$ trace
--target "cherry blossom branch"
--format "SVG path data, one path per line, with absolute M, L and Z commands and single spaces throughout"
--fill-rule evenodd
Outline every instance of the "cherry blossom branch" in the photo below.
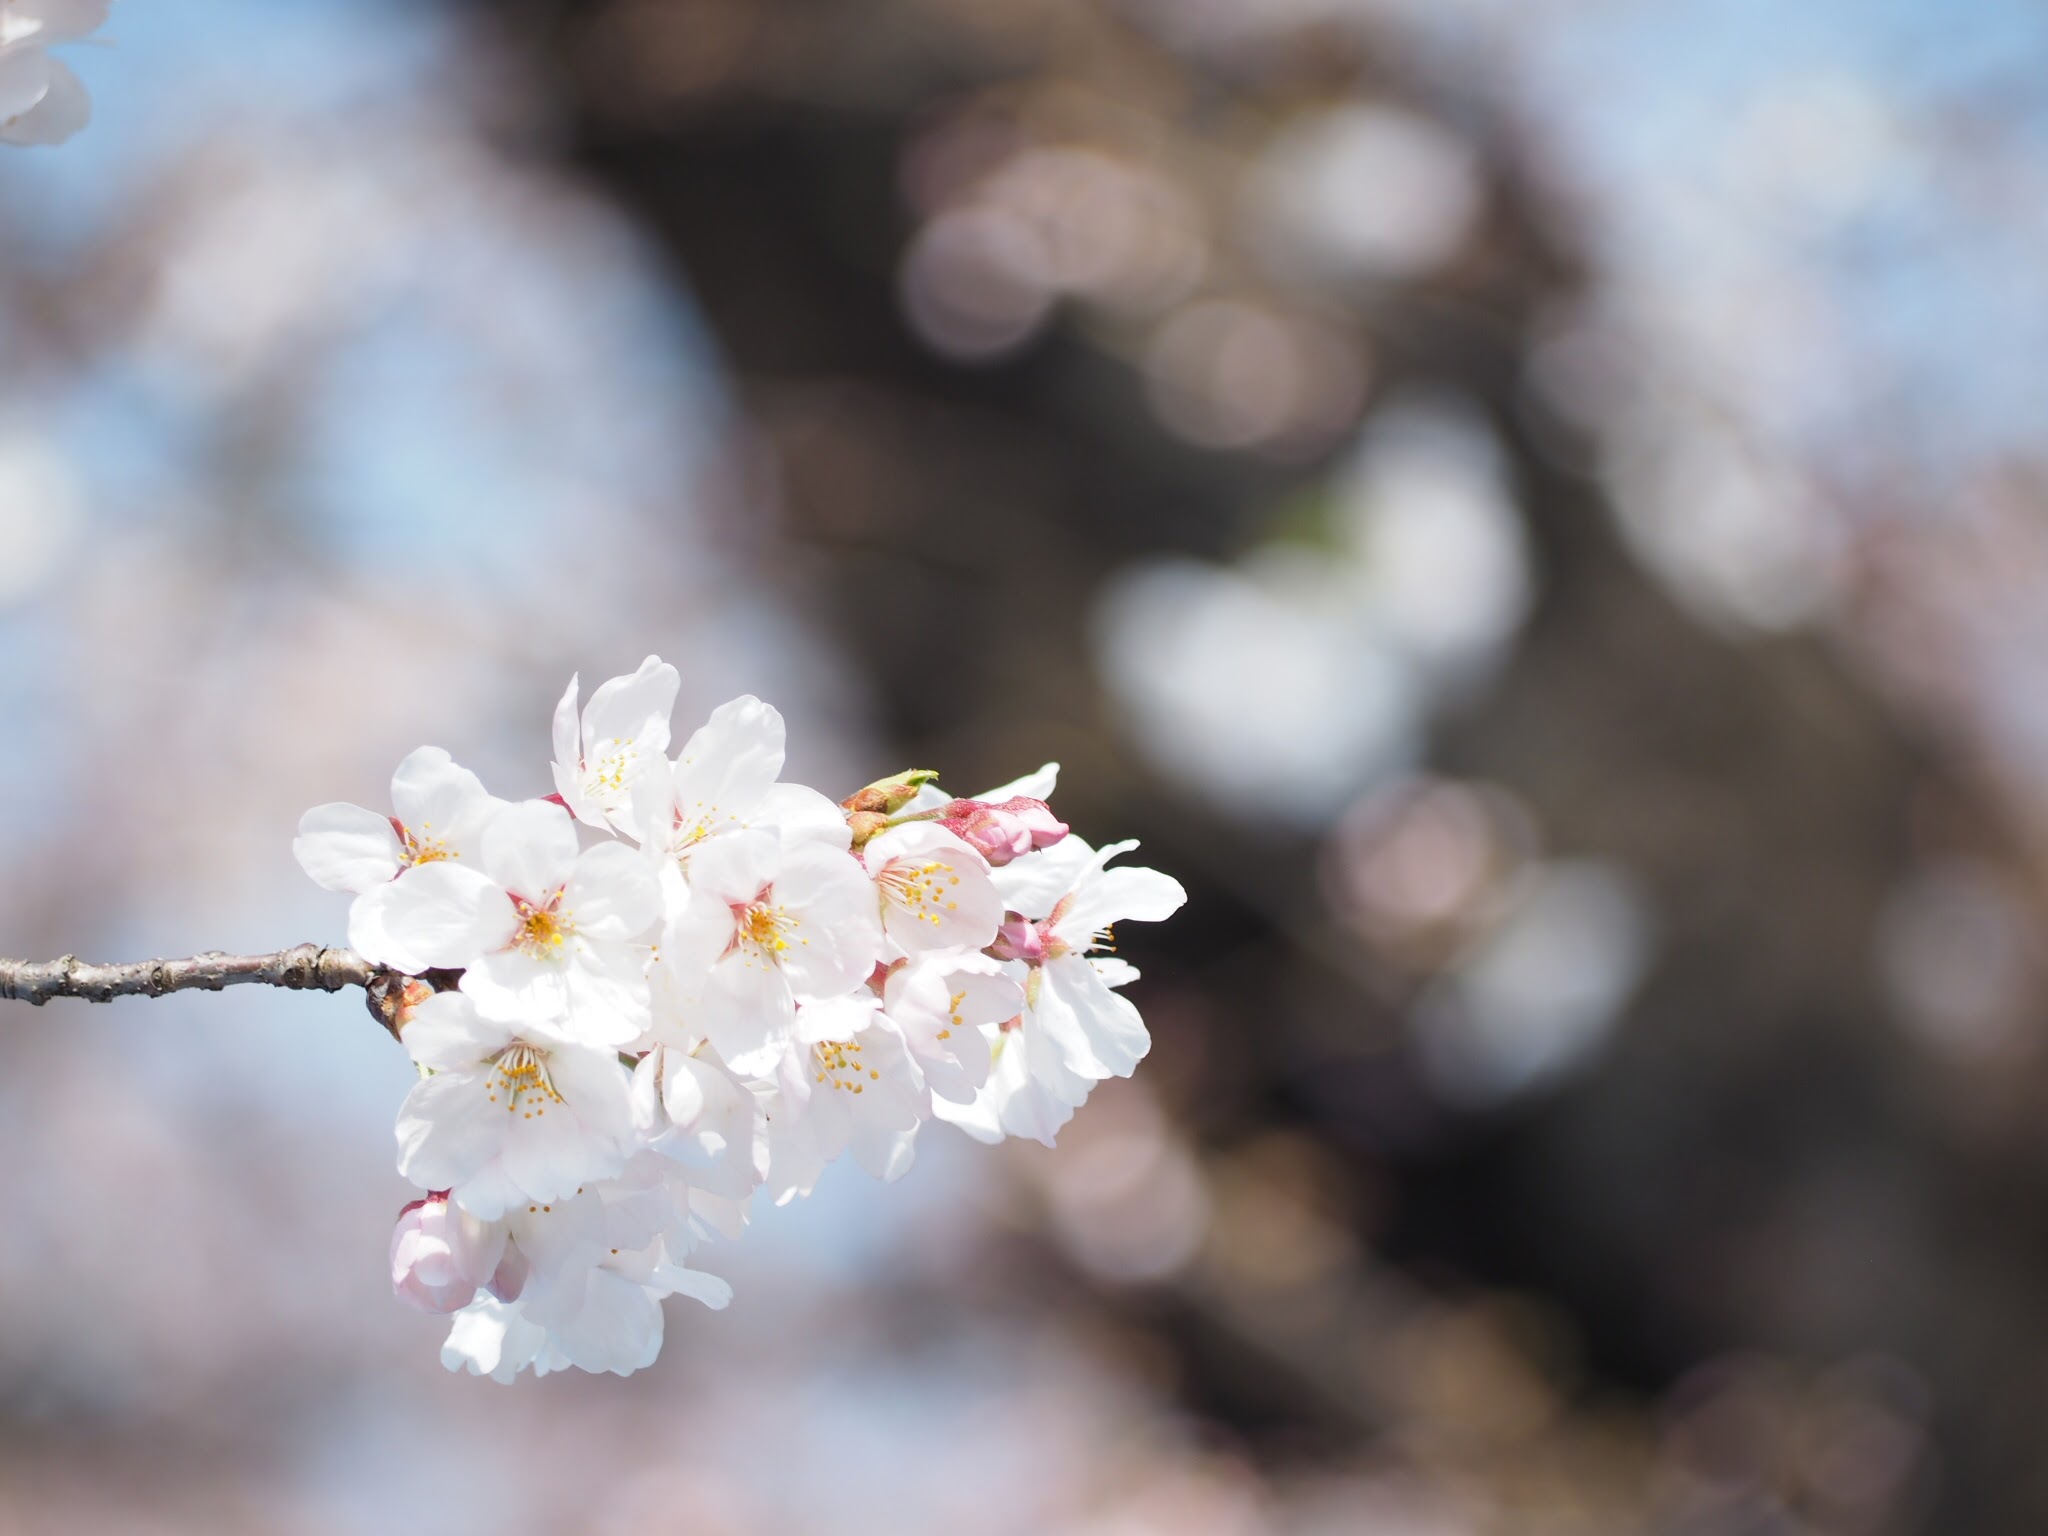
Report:
M 235 956 L 211 951 L 189 958 L 113 963 L 90 963 L 69 955 L 49 961 L 0 960 L 0 999 L 23 1000 L 39 1007 L 50 999 L 70 997 L 98 1003 L 125 996 L 159 997 L 186 990 L 218 991 L 230 986 L 256 984 L 295 990 L 339 991 L 352 986 L 364 987 L 372 1014 L 390 1029 L 396 988 L 411 978 L 344 948 L 325 948 L 309 943 L 266 954 Z

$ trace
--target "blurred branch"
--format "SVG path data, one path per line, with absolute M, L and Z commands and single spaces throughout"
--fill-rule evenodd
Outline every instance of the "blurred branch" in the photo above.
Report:
M 348 948 L 329 949 L 308 943 L 265 954 L 238 957 L 211 951 L 190 958 L 97 964 L 69 955 L 49 961 L 0 960 L 0 999 L 24 1000 L 38 1007 L 50 999 L 68 997 L 103 1003 L 122 996 L 156 997 L 187 990 L 219 991 L 229 986 L 255 984 L 298 990 L 340 991 L 353 985 L 365 988 L 371 1013 L 390 1029 L 394 990 L 410 977 L 371 962 Z

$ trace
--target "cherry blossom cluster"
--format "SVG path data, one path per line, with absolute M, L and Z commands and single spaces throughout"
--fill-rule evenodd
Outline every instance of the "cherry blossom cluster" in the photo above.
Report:
M 439 747 L 421 747 L 396 769 L 390 816 L 345 803 L 318 806 L 303 817 L 293 851 L 317 884 L 351 895 L 349 942 L 368 959 L 404 974 L 396 1028 L 421 1075 L 398 1114 L 398 1171 L 425 1193 L 400 1213 L 390 1251 L 394 1290 L 413 1305 L 454 1316 L 443 1363 L 508 1382 L 524 1369 L 633 1372 L 659 1353 L 663 1298 L 676 1293 L 722 1308 L 730 1287 L 693 1263 L 706 1240 L 738 1237 L 757 1194 L 779 1205 L 804 1195 L 842 1152 L 884 1181 L 907 1171 L 922 1124 L 940 1118 L 987 1142 L 1020 1135 L 1049 1143 L 1099 1080 L 1129 1075 L 1150 1046 L 1140 1014 L 1118 990 L 1138 972 L 1102 951 L 1115 921 L 1166 919 L 1186 898 L 1169 876 L 1111 862 L 1137 845 L 1088 846 L 1051 812 L 1057 765 L 971 800 L 950 797 L 922 770 L 879 782 L 840 802 L 781 779 L 785 734 L 780 714 L 752 696 L 725 703 L 670 756 L 677 671 L 655 658 L 596 689 L 582 710 L 573 678 L 553 716 L 553 795 L 501 801 Z
M 109 0 L 0 0 L 0 144 L 43 145 L 62 143 L 83 128 L 90 118 L 91 102 L 85 87 L 68 66 L 48 53 L 50 46 L 82 40 L 105 23 L 110 9 Z

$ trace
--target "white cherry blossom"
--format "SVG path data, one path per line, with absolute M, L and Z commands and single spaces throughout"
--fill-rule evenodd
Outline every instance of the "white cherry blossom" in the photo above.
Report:
M 970 1103 L 962 1104 L 942 1098 L 933 1099 L 934 1116 L 954 1124 L 978 1140 L 995 1144 L 1008 1137 L 1034 1139 L 1049 1147 L 1093 1088 L 1096 1081 L 1074 1072 L 1066 1063 L 1063 1053 L 1043 1032 L 1026 1030 L 1020 1018 L 1008 1027 L 984 1026 L 983 1033 L 989 1045 L 991 1063 L 987 1080 Z
M 1041 920 L 1019 923 L 1018 939 L 1010 941 L 1009 925 L 994 951 L 999 955 L 1027 963 L 1025 1027 L 1047 1035 L 1072 1070 L 1086 1078 L 1127 1077 L 1150 1048 L 1150 1038 L 1136 1008 L 1119 994 L 1089 957 L 1092 950 L 1109 947 L 1111 926 L 1118 921 L 1163 921 L 1185 903 L 1186 893 L 1177 881 L 1157 871 L 1139 867 L 1105 869 L 1111 859 L 1138 846 L 1135 841 L 1111 844 L 1096 852 L 1072 837 L 1046 854 L 1073 845 L 1091 855 L 1067 892 L 1056 899 Z
M 817 841 L 840 849 L 848 846 L 849 834 L 843 812 L 823 794 L 803 786 L 778 782 L 784 762 L 786 731 L 780 712 L 749 694 L 722 704 L 690 738 L 644 799 L 639 839 L 667 865 L 686 869 L 691 853 L 702 843 L 721 834 L 752 829 L 773 830 L 784 842 Z
M 1020 983 L 1005 973 L 1003 963 L 983 954 L 937 954 L 918 957 L 891 967 L 882 994 L 882 1008 L 901 1034 L 933 1095 L 962 1104 L 970 1103 L 989 1076 L 991 1032 L 1001 1024 L 1021 1014 L 1025 1001 Z
M 1136 1008 L 1115 990 L 1138 975 L 1126 962 L 1090 952 L 1107 944 L 1115 921 L 1162 921 L 1185 903 L 1180 883 L 1157 871 L 1138 867 L 1106 869 L 1109 860 L 1137 846 L 1135 842 L 1111 844 L 1098 851 L 1072 837 L 995 872 L 1014 908 L 991 949 L 1022 981 L 1025 1009 L 990 1038 L 993 1059 L 989 1079 L 972 1104 L 963 1108 L 938 1100 L 933 1112 L 986 1141 L 1017 1134 L 1050 1143 L 1097 1080 L 1130 1074 L 1150 1048 L 1150 1037 Z
M 872 886 L 853 855 L 812 841 L 786 845 L 773 835 L 749 830 L 711 839 L 692 855 L 687 902 L 669 923 L 661 951 L 680 992 L 693 1000 L 703 1029 L 728 1065 L 745 1076 L 767 1071 L 781 1055 L 794 1020 L 797 996 L 832 997 L 852 991 L 867 979 L 882 954 L 883 938 Z
M 443 1363 L 500 1381 L 565 1369 L 627 1373 L 649 1365 L 662 1345 L 664 1297 L 682 1295 L 722 1308 L 731 1288 L 691 1265 L 701 1243 L 741 1236 L 759 1190 L 779 1204 L 806 1194 L 841 1155 L 886 1181 L 910 1168 L 921 1124 L 939 1117 L 986 1141 L 1029 1136 L 1049 1144 L 1100 1079 L 1130 1073 L 1151 1044 L 1138 1012 L 1116 992 L 1138 972 L 1106 951 L 1115 921 L 1158 921 L 1185 900 L 1179 884 L 1152 870 L 1108 867 L 1131 843 L 1090 849 L 1051 810 L 1057 764 L 968 801 L 945 794 L 922 769 L 876 781 L 841 801 L 782 780 L 783 718 L 751 695 L 724 704 L 667 759 L 677 672 L 652 656 L 635 673 L 603 683 L 580 712 L 574 679 L 554 712 L 554 796 L 501 802 L 439 748 L 420 748 L 393 775 L 391 816 L 347 804 L 317 806 L 302 818 L 293 852 L 317 884 L 351 894 L 350 941 L 369 962 L 407 975 L 391 995 L 401 1040 L 422 1071 L 397 1116 L 398 1170 L 428 1193 L 401 1211 L 390 1240 L 392 1286 L 406 1303 L 452 1316 Z M 85 16 L 85 0 L 0 0 L 0 109 L 8 102 L 9 26 L 25 14 Z
M 640 1145 L 689 1169 L 689 1184 L 713 1194 L 742 1200 L 763 1181 L 766 1155 L 760 1107 L 748 1084 L 723 1066 L 707 1043 L 695 1052 L 659 1043 L 642 1056 L 633 1074 L 633 1117 Z
M 648 933 L 660 916 L 660 888 L 642 857 L 624 845 L 609 841 L 579 852 L 575 825 L 560 808 L 544 800 L 506 806 L 486 826 L 476 866 L 446 860 L 422 867 L 357 899 L 371 909 L 362 926 L 373 938 L 363 951 L 372 958 L 412 972 L 434 967 L 465 968 L 461 988 L 486 1010 L 502 1017 L 547 1025 L 592 1045 L 621 1046 L 634 1041 L 649 1024 Z
M 615 1181 L 591 1186 L 552 1206 L 512 1213 L 507 1219 L 509 1246 L 528 1260 L 530 1276 L 514 1300 L 483 1294 L 457 1315 L 441 1354 L 445 1367 L 508 1382 L 526 1368 L 540 1375 L 567 1368 L 624 1375 L 653 1363 L 663 1336 L 662 1297 L 681 1293 L 719 1310 L 732 1295 L 726 1282 L 673 1261 L 659 1232 L 666 1215 L 659 1185 L 636 1186 Z
M 483 828 L 505 803 L 490 795 L 475 774 L 455 763 L 445 749 L 425 745 L 407 756 L 395 770 L 391 783 L 392 814 L 387 816 L 350 803 L 334 802 L 312 808 L 301 817 L 292 852 L 309 877 L 326 889 L 357 895 L 386 883 L 415 866 L 449 859 L 477 861 Z
M 777 1205 L 809 1192 L 824 1167 L 847 1150 L 869 1174 L 888 1181 L 900 1177 L 911 1165 L 917 1128 L 928 1113 L 929 1097 L 903 1036 L 880 1010 L 880 1001 L 871 992 L 804 1004 L 775 1073 L 776 1091 L 768 1107 L 769 1191 Z
M 416 1063 L 432 1072 L 409 1092 L 398 1118 L 399 1172 L 423 1188 L 448 1191 L 459 1206 L 488 1221 L 525 1205 L 545 1205 L 573 1195 L 579 1187 L 622 1171 L 633 1134 L 629 1075 L 612 1052 L 569 1041 L 549 1032 L 497 1022 L 483 1015 L 469 996 L 439 993 L 411 1009 L 400 1038 Z
M 875 885 L 885 935 L 906 955 L 950 949 L 979 950 L 993 940 L 1005 910 L 984 858 L 956 835 L 932 823 L 910 823 L 885 831 L 866 842 L 860 856 Z
M 573 676 L 553 715 L 554 783 L 564 803 L 578 820 L 594 827 L 634 834 L 643 812 L 636 807 L 636 798 L 657 784 L 665 769 L 672 710 L 681 681 L 675 667 L 649 655 L 634 674 L 610 679 L 595 690 L 578 723 L 577 706 L 579 679 Z

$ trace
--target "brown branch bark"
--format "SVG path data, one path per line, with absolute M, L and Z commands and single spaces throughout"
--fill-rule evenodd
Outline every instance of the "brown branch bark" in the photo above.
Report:
M 98 1003 L 126 996 L 158 997 L 189 990 L 218 991 L 234 985 L 267 985 L 292 990 L 340 991 L 351 986 L 364 987 L 371 1013 L 391 1029 L 397 990 L 409 977 L 345 949 L 303 944 L 268 954 L 234 956 L 212 951 L 188 958 L 93 964 L 68 955 L 49 961 L 0 960 L 0 999 L 24 1000 L 38 1007 L 53 998 L 75 998 Z

